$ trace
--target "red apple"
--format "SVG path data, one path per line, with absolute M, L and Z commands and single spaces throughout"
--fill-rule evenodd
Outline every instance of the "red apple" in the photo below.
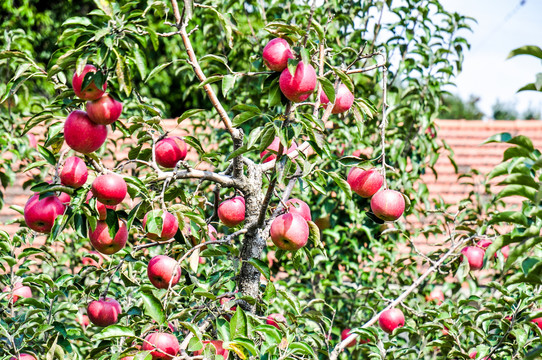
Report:
M 85 154 L 91 153 L 99 149 L 104 143 L 107 137 L 107 126 L 96 124 L 90 120 L 90 119 L 85 111 L 75 110 L 68 115 L 64 125 L 64 137 L 66 142 L 69 147 L 78 152 Z
M 167 168 L 175 168 L 176 164 L 181 160 L 185 160 L 187 153 L 187 144 L 179 137 L 168 137 L 161 140 L 157 143 L 155 148 L 156 162 L 161 166 Z
M 347 177 L 347 181 L 350 187 L 355 193 L 364 198 L 368 198 L 372 196 L 380 190 L 384 181 L 382 174 L 376 169 L 363 170 L 362 168 L 352 167 Z
M 164 255 L 159 255 L 152 258 L 149 262 L 147 269 L 147 274 L 150 281 L 156 288 L 161 289 L 167 289 L 171 281 L 171 287 L 175 286 L 179 281 L 181 274 L 181 269 L 178 265 L 176 260 L 168 256 Z
M 87 308 L 87 313 L 89 318 L 92 323 L 100 327 L 104 327 L 118 323 L 118 318 L 122 311 L 120 304 L 114 299 L 110 298 L 104 298 L 106 299 L 95 300 L 90 303 Z
M 133 360 L 134 358 L 134 356 L 126 356 L 128 357 L 124 357 L 119 360 Z
M 401 217 L 404 211 L 405 207 L 405 200 L 403 196 L 400 192 L 386 189 L 378 192 L 372 197 L 371 202 L 371 208 L 373 213 L 379 218 L 385 221 L 394 221 Z
M 477 244 L 477 246 L 483 249 L 487 249 L 492 243 L 492 241 L 488 239 L 481 239 Z
M 77 324 L 78 323 L 84 328 L 85 328 L 90 324 L 90 320 L 88 316 L 83 314 L 81 314 L 76 317 Z
M 115 210 L 117 206 L 118 205 L 105 205 L 102 203 L 98 201 L 96 201 L 96 212 L 97 210 L 99 216 L 98 220 L 106 220 L 107 216 L 107 209 L 110 209 Z M 90 190 L 87 194 L 86 202 L 88 203 L 89 201 L 93 196 L 92 190 Z
M 116 174 L 107 174 L 96 177 L 92 185 L 92 192 L 96 199 L 105 205 L 117 205 L 123 201 L 126 196 L 127 192 L 127 185 L 123 178 Z
M 165 359 L 170 360 L 178 354 L 179 350 L 179 343 L 177 339 L 174 335 L 166 333 L 154 332 L 147 335 L 143 344 L 142 351 L 151 351 L 151 355 L 153 360 Z
M 260 153 L 260 158 L 264 160 L 262 161 L 265 163 L 276 159 L 279 148 L 280 143 L 280 139 L 279 137 L 275 137 L 272 143 L 268 146 L 266 150 L 265 150 Z M 297 149 L 297 144 L 293 141 L 292 144 L 288 150 L 286 151 L 284 148 L 283 153 L 289 154 Z
M 290 74 L 289 69 L 285 68 L 282 72 L 279 79 L 279 85 L 282 92 L 287 99 L 294 102 L 301 102 L 307 99 L 314 91 L 316 87 L 316 73 L 312 65 L 299 62 L 294 75 Z
M 16 282 L 13 286 L 12 290 L 9 286 L 4 288 L 3 291 L 11 294 L 7 297 L 13 303 L 17 302 L 19 298 L 31 298 L 32 296 L 32 292 L 30 287 L 26 286 L 25 286 L 20 282 Z
M 347 328 L 343 330 L 342 329 L 341 336 L 341 341 L 343 341 L 351 335 L 350 333 L 351 329 Z M 345 346 L 347 347 L 353 347 L 356 345 L 356 341 L 355 339 L 350 342 L 350 343 Z
M 350 91 L 345 85 L 341 83 L 338 88 L 336 93 L 336 97 L 334 106 L 332 110 L 332 114 L 336 114 L 343 113 L 349 110 L 353 104 L 354 100 L 354 96 Z M 320 101 L 326 108 L 330 101 L 327 96 L 323 90 L 320 96 Z
M 212 353 L 214 353 L 217 355 L 222 355 L 224 358 L 224 360 L 227 360 L 229 355 L 229 351 L 223 348 L 223 341 L 217 340 L 206 340 L 201 342 L 204 344 L 204 348 L 206 344 L 210 344 L 211 346 Z M 195 351 L 193 355 L 196 356 L 202 355 L 205 349 L 200 349 L 202 350 Z
M 426 296 L 426 299 L 429 303 L 430 301 L 434 301 L 438 304 L 436 305 L 440 305 L 444 300 L 445 299 L 443 291 L 439 288 L 436 288 L 432 290 L 429 295 Z
M 39 194 L 35 194 L 29 198 L 24 208 L 24 217 L 26 225 L 33 230 L 42 233 L 49 233 L 53 226 L 56 218 L 64 213 L 66 207 L 58 197 L 54 195 L 48 196 L 40 200 L 39 198 Z
M 119 228 L 113 239 L 109 232 L 109 227 L 105 221 L 98 221 L 95 229 L 93 232 L 89 227 L 89 238 L 92 245 L 96 250 L 103 254 L 111 255 L 123 249 L 126 244 L 128 236 L 128 233 L 125 221 L 120 221 Z
M 25 353 L 20 353 L 19 357 L 18 358 L 12 357 L 11 356 L 10 360 L 35 360 L 37 359 L 33 356 L 29 354 Z
M 103 257 L 99 252 L 95 251 L 89 251 L 89 254 L 93 254 L 97 256 L 98 256 L 99 260 L 98 262 L 95 260 L 89 257 L 84 257 L 82 258 L 82 262 L 84 266 L 94 266 L 98 268 L 103 264 Z
M 290 46 L 287 41 L 281 38 L 274 38 L 264 47 L 262 56 L 264 63 L 270 70 L 277 71 L 282 71 L 287 67 L 288 59 L 295 58 L 291 51 Z
M 86 73 L 96 73 L 97 70 L 95 66 L 87 64 L 84 68 L 81 74 L 74 73 L 72 80 L 72 84 L 75 95 L 81 99 L 86 100 L 95 100 L 101 97 L 108 86 L 105 82 L 103 86 L 103 91 L 97 88 L 97 87 L 93 80 L 88 86 L 82 89 L 82 87 Z
M 282 323 L 284 324 L 286 323 L 286 319 L 282 314 L 278 313 L 273 313 L 269 315 L 268 316 L 266 320 L 266 324 L 273 326 L 278 329 L 280 330 L 280 327 L 278 323 Z
M 478 270 L 482 268 L 483 266 L 483 262 L 485 254 L 485 250 L 475 246 L 468 246 L 464 248 L 463 248 L 461 252 L 464 256 L 466 256 L 469 266 L 471 270 Z
M 88 101 L 86 105 L 86 110 L 89 117 L 94 123 L 104 125 L 108 125 L 113 123 L 120 117 L 123 107 L 122 103 L 116 100 L 111 96 L 111 95 L 107 94 L 94 101 Z
M 64 163 L 60 177 L 61 183 L 66 186 L 70 186 L 75 188 L 79 188 L 83 186 L 86 182 L 88 177 L 88 170 L 86 164 L 80 157 L 72 156 L 68 157 Z
M 473 351 L 475 352 L 471 352 L 469 355 L 469 358 L 474 359 L 475 359 L 477 355 L 477 351 Z
M 273 242 L 279 249 L 293 251 L 301 248 L 306 245 L 309 235 L 309 227 L 306 221 L 302 216 L 295 213 L 286 213 L 275 218 L 272 223 L 270 229 L 270 235 Z
M 531 320 L 531 322 L 535 323 L 541 330 L 542 328 L 542 317 L 540 318 L 536 318 Z M 534 310 L 535 313 L 542 312 L 542 308 Z
M 243 222 L 245 218 L 245 199 L 241 196 L 237 196 L 233 198 L 225 201 L 220 204 L 218 208 L 218 216 L 221 221 L 228 227 L 233 227 Z
M 382 330 L 388 333 L 392 333 L 396 328 L 405 326 L 405 319 L 403 314 L 401 310 L 396 308 L 392 308 L 385 311 L 380 315 L 379 320 L 379 324 Z
M 504 258 L 507 259 L 509 255 L 510 248 L 509 245 L 507 245 L 501 248 L 501 253 L 502 253 Z
M 144 216 L 143 223 L 143 227 L 146 231 L 148 229 L 146 228 L 148 216 L 155 217 L 161 214 L 162 222 L 162 229 L 160 235 L 156 233 L 147 232 L 146 236 L 150 239 L 160 241 L 165 241 L 173 238 L 177 231 L 179 227 L 178 221 L 176 216 L 167 211 L 157 210 L 151 210 Z
M 287 211 L 290 213 L 295 213 L 301 216 L 307 221 L 312 221 L 312 218 L 310 209 L 308 205 L 308 204 L 301 200 L 296 198 L 292 198 L 286 202 L 287 207 Z

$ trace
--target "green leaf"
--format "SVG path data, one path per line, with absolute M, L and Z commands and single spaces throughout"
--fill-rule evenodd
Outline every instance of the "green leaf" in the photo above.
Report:
M 220 75 L 217 75 L 213 76 L 207 77 L 205 81 L 202 82 L 197 86 L 200 87 L 200 88 L 205 86 L 205 85 L 213 83 L 221 80 L 224 76 Z
M 271 301 L 276 298 L 276 289 L 273 283 L 274 282 L 269 281 L 266 286 L 263 296 L 263 300 L 269 303 Z
M 292 78 L 295 74 L 299 61 L 295 59 L 291 58 L 289 58 L 287 64 L 287 68 L 289 72 L 292 76 Z
M 234 117 L 232 121 L 233 126 L 236 127 L 237 127 L 249 120 L 260 115 L 258 115 L 253 112 L 242 112 Z
M 497 143 L 508 142 L 511 138 L 512 140 L 512 136 L 510 133 L 504 132 L 502 133 L 501 133 L 491 136 L 482 143 L 483 144 L 493 143 Z
M 142 292 L 141 295 L 144 305 L 145 309 L 145 313 L 149 316 L 159 324 L 165 324 L 167 320 L 164 310 L 161 303 L 152 293 L 148 292 Z
M 313 221 L 307 221 L 307 222 L 309 226 L 309 241 L 313 242 L 315 245 L 323 249 L 324 247 L 321 241 L 320 229 L 319 228 Z
M 294 353 L 299 353 L 311 356 L 316 359 L 317 359 L 317 357 L 314 351 L 307 343 L 303 342 L 295 342 L 289 345 L 289 349 L 294 350 Z
M 64 22 L 61 26 L 73 25 L 77 25 L 88 26 L 92 25 L 92 23 L 90 19 L 85 17 L 72 17 Z
M 145 56 L 139 47 L 133 47 L 133 52 L 135 63 L 139 73 L 140 73 L 141 79 L 145 79 L 147 71 L 147 68 Z
M 514 196 L 519 196 L 527 198 L 534 202 L 536 197 L 537 190 L 532 188 L 519 185 L 509 185 L 502 189 L 497 196 L 497 200 L 505 197 Z
M 333 68 L 333 70 L 340 79 L 343 84 L 350 90 L 350 92 L 354 93 L 354 86 L 352 81 L 348 75 L 344 72 L 341 70 L 337 68 Z
M 508 59 L 520 55 L 530 55 L 538 58 L 542 60 L 542 50 L 540 47 L 532 45 L 525 45 L 527 46 L 520 47 L 515 49 L 510 52 L 507 58 Z
M 522 147 L 530 151 L 535 151 L 534 146 L 531 140 L 527 136 L 521 135 L 519 135 L 507 141 L 507 143 L 514 144 Z
M 203 111 L 206 111 L 203 109 L 190 109 L 186 111 L 177 119 L 177 123 L 181 123 L 184 120 L 193 116 L 194 115 Z
M 526 228 L 528 225 L 528 220 L 526 216 L 519 212 L 513 211 L 505 211 L 503 212 L 495 213 L 491 218 L 488 224 L 494 224 L 504 222 L 513 223 L 525 226 Z
M 56 165 L 56 159 L 54 155 L 49 150 L 44 147 L 40 145 L 38 145 L 38 151 L 43 158 L 50 164 L 54 166 Z
M 233 87 L 234 87 L 236 79 L 236 76 L 234 75 L 226 75 L 223 77 L 222 84 L 222 93 L 225 98 L 227 94 Z
M 271 279 L 270 278 L 270 270 L 267 263 L 259 259 L 255 258 L 250 258 L 252 259 L 247 260 L 247 262 L 254 266 L 262 275 L 264 275 L 267 280 Z
M 236 311 L 230 321 L 230 336 L 233 338 L 241 336 L 242 337 L 246 337 L 248 332 L 247 327 L 247 317 L 241 306 L 237 306 Z
M 346 194 L 349 199 L 353 198 L 352 197 L 352 191 L 347 181 L 343 179 L 340 175 L 334 172 L 331 172 L 327 174 L 332 177 L 332 178 L 335 182 Z
M 151 78 L 159 72 L 164 69 L 168 66 L 172 64 L 174 62 L 168 62 L 155 67 L 149 74 L 145 80 L 145 83 L 147 83 L 150 79 Z
M 318 77 L 318 81 L 319 80 L 323 90 L 330 102 L 330 103 L 334 103 L 335 101 L 335 91 L 333 83 L 327 79 L 323 77 Z
M 92 338 L 97 341 L 114 338 L 121 337 L 136 337 L 134 330 L 128 327 L 121 326 L 117 325 L 112 325 L 105 328 L 99 333 Z

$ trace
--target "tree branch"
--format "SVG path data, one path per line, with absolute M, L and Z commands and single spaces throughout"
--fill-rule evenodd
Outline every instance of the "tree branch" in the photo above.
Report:
M 448 258 L 454 255 L 457 249 L 465 243 L 475 237 L 468 237 L 470 238 L 465 238 L 457 242 L 436 262 L 429 268 L 417 279 L 396 299 L 367 322 L 360 327 L 362 328 L 366 328 L 375 324 L 383 312 L 400 304 L 412 292 L 432 273 L 438 269 L 444 262 Z M 337 360 L 340 352 L 344 350 L 350 342 L 356 340 L 360 335 L 353 333 L 338 344 L 334 349 L 330 355 L 330 360 Z

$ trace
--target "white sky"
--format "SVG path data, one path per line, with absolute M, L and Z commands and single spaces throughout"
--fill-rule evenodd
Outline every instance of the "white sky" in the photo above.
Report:
M 529 91 L 516 93 L 518 89 L 527 84 L 534 82 L 536 74 L 542 71 L 542 63 L 539 59 L 529 56 L 520 56 L 506 60 L 510 51 L 525 45 L 534 45 L 542 47 L 542 0 L 524 0 L 524 5 L 520 6 L 521 0 L 441 0 L 446 10 L 456 11 L 462 14 L 473 17 L 479 22 L 473 26 L 474 32 L 463 34 L 471 44 L 471 49 L 465 56 L 463 71 L 456 79 L 457 88 L 450 90 L 466 99 L 472 94 L 480 97 L 479 107 L 490 118 L 492 113 L 491 107 L 499 98 L 501 102 L 513 104 L 520 114 L 529 108 L 537 109 L 542 114 L 542 92 Z

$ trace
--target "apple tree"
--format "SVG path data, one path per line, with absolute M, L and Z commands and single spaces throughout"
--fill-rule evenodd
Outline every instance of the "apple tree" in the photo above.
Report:
M 5 194 L 16 176 L 27 176 L 28 201 L 21 211 L 20 228 L 13 234 L 0 230 L 3 292 L 0 296 L 0 357 L 8 359 L 236 359 L 474 358 L 536 356 L 540 333 L 534 306 L 539 300 L 538 247 L 536 227 L 525 237 L 537 217 L 537 154 L 525 138 L 499 139 L 517 145 L 494 176 L 508 174 L 509 195 L 529 195 L 522 213 L 502 211 L 502 193 L 489 201 L 475 193 L 459 205 L 431 199 L 419 176 L 432 170 L 446 142 L 437 142 L 434 122 L 446 86 L 461 69 L 462 55 L 469 45 L 462 35 L 472 20 L 446 10 L 438 0 L 352 2 L 326 1 L 295 2 L 265 1 L 82 1 L 78 3 L 3 5 L 3 10 L 15 15 L 3 29 L 0 69 L 9 80 L 1 85 L 3 150 L 1 178 Z M 533 252 L 521 265 L 525 274 L 504 287 L 503 275 L 518 268 L 516 261 L 524 255 L 520 248 Z M 441 247 L 427 254 L 416 247 L 422 237 L 437 238 Z M 526 241 L 526 247 L 515 247 L 506 260 L 503 245 Z M 517 223 L 523 226 L 506 235 L 502 224 Z M 36 150 L 29 143 L 30 134 L 37 135 Z M 430 226 L 418 225 L 430 213 Z

